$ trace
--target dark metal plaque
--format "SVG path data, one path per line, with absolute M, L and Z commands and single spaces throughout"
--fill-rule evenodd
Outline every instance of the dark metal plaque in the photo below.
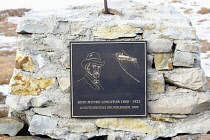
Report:
M 114 117 L 140 117 L 147 116 L 146 74 L 146 41 L 136 41 L 134 42 L 70 42 L 71 52 L 71 94 L 72 108 L 71 113 L 73 118 L 87 118 Z

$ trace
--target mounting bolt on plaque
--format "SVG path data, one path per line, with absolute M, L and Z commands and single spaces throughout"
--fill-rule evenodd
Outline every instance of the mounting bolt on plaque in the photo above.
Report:
M 117 15 L 121 15 L 119 16 L 123 15 L 118 11 L 114 9 L 108 8 L 108 5 L 107 0 L 104 0 L 104 9 L 102 9 L 102 13 L 105 14 Z

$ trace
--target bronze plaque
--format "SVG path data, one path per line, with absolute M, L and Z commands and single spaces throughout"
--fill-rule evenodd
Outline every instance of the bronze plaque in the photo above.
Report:
M 121 117 L 140 117 L 147 116 L 146 72 L 146 41 L 133 41 L 128 42 L 70 42 L 71 54 L 71 100 L 72 104 L 71 109 L 71 113 L 73 118 L 82 118 Z

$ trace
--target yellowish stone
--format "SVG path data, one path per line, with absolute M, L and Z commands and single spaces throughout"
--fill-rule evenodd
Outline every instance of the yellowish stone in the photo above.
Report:
M 13 76 L 10 83 L 11 89 L 12 94 L 15 95 L 39 95 L 40 92 L 44 90 L 48 87 L 52 85 L 55 81 L 55 78 L 50 78 L 42 79 L 41 77 L 39 78 L 34 78 L 27 76 L 19 74 L 17 74 Z
M 147 25 L 144 29 L 145 30 L 152 30 L 156 28 L 156 25 L 152 24 L 151 25 Z
M 158 133 L 157 129 L 152 128 L 152 127 L 138 119 L 123 119 L 111 118 L 107 118 L 105 119 L 99 119 L 96 121 L 96 125 L 99 127 L 106 128 L 110 129 L 117 130 L 132 131 L 142 133 Z
M 169 122 L 173 123 L 174 122 L 174 118 L 170 117 L 167 117 L 155 116 L 152 115 L 150 118 L 151 120 L 156 121 Z
M 16 56 L 16 60 L 15 65 L 16 69 L 20 69 L 24 71 L 28 71 L 33 72 L 35 71 L 34 64 L 32 58 L 28 56 L 30 55 L 26 54 L 22 54 L 18 52 L 17 52 Z
M 173 69 L 172 58 L 172 57 L 171 53 L 158 53 L 160 54 L 156 54 L 154 55 L 155 69 L 158 70 L 169 70 Z
M 106 27 L 101 27 L 94 31 L 93 34 L 95 36 L 98 38 L 109 39 L 116 39 L 120 37 L 135 37 L 137 32 L 138 33 L 142 30 L 139 28 L 133 27 L 129 25 L 118 25 L 120 26 Z

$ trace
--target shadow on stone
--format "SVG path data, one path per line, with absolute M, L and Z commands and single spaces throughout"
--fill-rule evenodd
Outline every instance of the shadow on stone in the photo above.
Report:
M 103 136 L 98 136 L 87 139 L 89 140 L 107 140 L 107 135 Z

